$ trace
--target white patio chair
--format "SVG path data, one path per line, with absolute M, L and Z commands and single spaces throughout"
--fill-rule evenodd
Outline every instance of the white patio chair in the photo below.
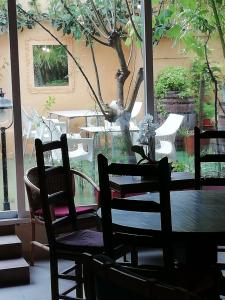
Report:
M 23 150 L 24 155 L 26 153 L 28 140 L 31 139 L 34 141 L 35 138 L 42 138 L 42 137 L 44 130 L 42 123 L 40 123 L 40 119 L 38 119 L 34 116 L 31 113 L 30 115 L 22 108 L 22 118 L 23 136 L 24 142 L 23 146 L 24 152 Z M 33 149 L 32 147 L 32 151 L 33 153 Z
M 139 113 L 140 113 L 143 102 L 138 101 L 137 100 L 134 104 L 131 114 L 130 127 L 131 125 L 131 123 L 135 125 L 137 125 L 137 122 L 136 118 Z
M 184 118 L 184 116 L 182 115 L 170 113 L 166 120 L 165 121 L 160 127 L 155 130 L 156 136 L 155 135 L 156 150 L 156 154 L 168 156 L 171 160 L 175 160 L 176 159 L 175 140 L 176 135 L 181 125 Z M 157 148 L 157 145 L 159 145 L 159 148 Z
M 134 104 L 131 114 L 130 123 L 130 127 L 134 127 L 137 126 L 137 122 L 136 118 L 137 116 L 140 112 L 142 105 L 143 102 L 137 101 Z M 105 121 L 105 127 L 108 128 L 119 125 L 119 123 L 118 121 L 110 123 L 111 122 Z M 110 105 L 112 108 L 117 106 L 116 100 L 113 100 Z
M 92 162 L 93 162 L 94 139 L 92 138 L 85 138 L 81 137 L 79 133 L 74 133 L 76 134 L 67 134 L 67 140 L 69 151 L 69 157 L 71 160 L 71 162 L 76 161 L 81 161 L 79 162 L 86 160 Z M 49 128 L 51 131 L 51 140 L 59 140 L 62 133 L 59 127 L 49 119 Z M 61 159 L 61 151 L 57 150 L 53 150 L 51 154 L 53 160 L 58 161 L 62 160 Z
M 46 124 L 47 127 L 51 126 L 49 124 L 49 120 L 55 124 L 55 125 L 59 127 L 61 132 L 64 133 L 66 133 L 67 129 L 67 126 L 65 121 L 60 121 L 59 119 L 55 118 L 47 118 L 43 116 L 41 116 L 35 108 L 32 108 L 31 111 L 32 116 L 34 120 L 37 120 L 37 122 L 42 123 L 43 123 L 44 128 Z M 48 127 L 47 130 L 48 132 Z M 43 133 L 44 135 L 44 132 Z

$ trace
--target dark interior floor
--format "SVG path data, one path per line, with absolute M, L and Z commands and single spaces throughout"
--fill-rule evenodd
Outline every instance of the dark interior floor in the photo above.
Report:
M 43 260 L 41 261 L 36 261 L 34 266 L 30 267 L 30 276 L 31 280 L 30 284 L 12 287 L 5 287 L 0 289 L 0 299 L 9 300 L 51 300 L 50 274 L 49 269 L 49 260 Z M 147 262 L 147 257 L 146 252 L 142 252 L 141 257 L 141 263 Z M 67 268 L 68 262 L 63 261 L 60 265 L 61 268 Z M 219 260 L 225 262 L 225 253 L 219 256 Z M 153 255 L 155 252 L 155 257 L 157 257 L 158 252 L 154 250 Z M 154 263 L 155 262 L 159 263 L 160 262 L 154 259 Z M 225 297 L 221 297 L 221 299 L 225 300 Z M 67 281 L 66 284 L 70 284 Z M 63 281 L 63 286 L 65 283 Z M 149 259 L 148 262 L 149 264 Z

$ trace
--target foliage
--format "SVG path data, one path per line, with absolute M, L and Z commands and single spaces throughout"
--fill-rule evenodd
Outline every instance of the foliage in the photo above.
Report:
M 44 105 L 44 110 L 49 111 L 51 110 L 53 105 L 55 104 L 55 99 L 57 99 L 53 96 L 48 96 L 48 97 L 45 102 Z
M 143 146 L 137 145 L 133 145 L 131 148 L 131 150 L 141 156 L 141 158 L 138 162 L 138 164 L 144 163 L 148 162 L 146 163 L 153 163 L 153 160 L 151 158 L 151 153 L 149 152 L 146 154 Z
M 53 85 L 54 82 L 56 86 L 57 85 L 68 85 L 68 64 L 67 53 L 64 47 L 57 45 L 34 45 L 33 48 L 33 59 L 35 78 L 35 85 L 41 86 L 46 85 Z
M 195 58 L 192 63 L 190 73 L 191 71 L 192 81 L 192 86 L 194 93 L 196 96 L 199 95 L 200 81 L 203 80 L 204 80 L 205 86 L 205 95 L 209 95 L 209 93 L 212 88 L 212 80 L 206 63 L 203 59 L 197 58 Z
M 175 44 L 182 42 L 186 52 L 194 52 L 198 57 L 205 58 L 205 51 L 204 47 L 205 43 L 205 37 L 209 32 L 212 36 L 218 33 L 218 22 L 213 5 L 216 4 L 216 8 L 222 31 L 224 32 L 225 25 L 224 6 L 224 0 L 206 0 L 200 1 L 192 0 L 188 0 L 165 1 L 158 0 L 154 1 L 155 5 L 161 8 L 161 12 L 155 22 L 158 26 L 160 33 L 161 34 L 175 41 Z
M 179 129 L 179 136 L 185 137 L 191 135 L 192 133 L 192 131 L 185 127 L 183 127 Z
M 180 162 L 176 161 L 174 162 L 172 162 L 172 168 L 173 172 L 184 172 L 186 169 L 185 163 L 184 162 Z
M 155 136 L 155 131 L 158 126 L 157 124 L 153 123 L 153 116 L 149 114 L 148 113 L 140 123 L 139 125 L 139 129 L 138 142 L 144 145 L 149 145 L 151 138 Z
M 162 18 L 161 28 L 165 28 L 168 30 L 161 31 L 163 35 L 173 40 L 175 45 L 179 43 L 179 45 L 183 45 L 184 52 L 192 52 L 199 58 L 204 61 L 206 65 L 213 84 L 215 108 L 215 125 L 217 128 L 217 120 L 218 104 L 219 100 L 218 95 L 218 87 L 224 80 L 224 75 L 218 77 L 218 68 L 214 66 L 210 60 L 209 54 L 213 51 L 208 46 L 210 40 L 215 37 L 219 37 L 224 59 L 225 59 L 225 40 L 224 36 L 225 24 L 225 13 L 224 15 L 225 4 L 224 0 L 204 0 L 200 1 L 190 0 L 183 0 L 167 1 L 155 0 L 153 4 L 158 5 L 160 12 L 167 12 L 167 17 L 166 22 Z M 160 22 L 161 20 L 156 20 Z
M 213 103 L 211 102 L 205 102 L 203 105 L 203 110 L 204 118 L 208 119 L 212 119 L 215 115 L 215 108 Z
M 167 92 L 172 91 L 178 92 L 180 97 L 182 98 L 193 95 L 193 91 L 191 87 L 190 72 L 188 69 L 181 67 L 168 67 L 163 70 L 162 70 L 157 79 L 155 83 L 155 88 L 156 96 L 161 99 L 165 97 L 167 93 Z

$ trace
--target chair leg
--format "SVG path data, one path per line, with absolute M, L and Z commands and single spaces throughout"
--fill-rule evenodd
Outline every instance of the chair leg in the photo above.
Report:
M 132 247 L 131 250 L 131 264 L 133 267 L 138 266 L 138 249 L 134 247 Z
M 54 255 L 50 253 L 50 263 L 51 281 L 51 288 L 52 300 L 59 300 L 59 290 L 58 273 L 58 263 L 57 259 Z
M 76 293 L 76 297 L 81 298 L 83 298 L 83 265 L 79 262 L 77 262 L 76 267 L 76 277 L 78 278 L 77 282 Z

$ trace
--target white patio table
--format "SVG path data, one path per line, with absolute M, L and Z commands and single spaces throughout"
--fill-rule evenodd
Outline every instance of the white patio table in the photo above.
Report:
M 111 125 L 113 126 L 96 126 L 80 127 L 81 130 L 86 132 L 88 135 L 91 134 L 93 135 L 94 141 L 94 149 L 96 149 L 97 143 L 97 134 L 102 133 L 111 133 L 113 136 L 113 133 L 120 133 L 121 131 L 121 130 L 120 126 L 116 125 Z M 130 132 L 134 133 L 139 131 L 139 127 L 133 124 L 130 127 Z M 106 135 L 105 138 L 105 143 L 107 143 L 106 140 Z M 112 148 L 112 153 L 113 151 L 113 146 Z
M 50 118 L 52 118 L 52 115 L 56 115 L 58 119 L 62 117 L 67 119 L 67 131 L 69 131 L 69 128 L 70 120 L 75 118 L 84 117 L 85 119 L 85 124 L 87 127 L 87 118 L 90 117 L 96 117 L 97 119 L 97 124 L 98 122 L 98 117 L 102 116 L 103 115 L 101 112 L 87 109 L 83 109 L 85 110 L 74 110 L 56 111 L 51 111 L 49 114 Z
M 89 133 L 93 133 L 94 134 L 98 133 L 111 132 L 121 132 L 121 130 L 120 126 L 116 125 L 114 125 L 109 127 L 99 126 L 94 126 L 80 127 L 80 129 Z M 135 125 L 131 125 L 133 126 L 130 126 L 130 131 L 136 132 L 134 131 L 139 131 L 139 127 Z

